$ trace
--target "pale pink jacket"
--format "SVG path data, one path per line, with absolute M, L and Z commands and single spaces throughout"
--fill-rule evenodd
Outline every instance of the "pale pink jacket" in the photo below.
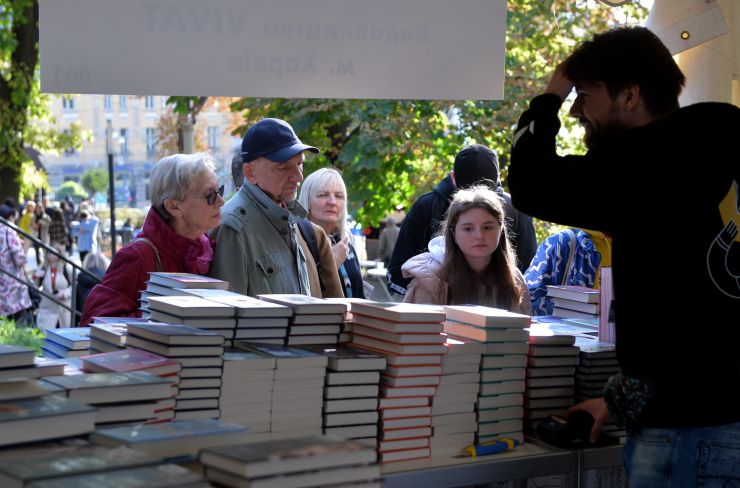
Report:
M 440 236 L 431 240 L 429 244 L 429 251 L 413 257 L 403 264 L 402 273 L 405 278 L 413 278 L 408 287 L 403 301 L 409 303 L 447 305 L 447 283 L 440 280 L 437 273 L 441 269 L 444 256 L 444 239 Z M 530 295 L 522 274 L 519 270 L 515 268 L 515 276 L 521 290 L 520 302 L 518 307 L 509 311 L 528 315 L 532 314 Z

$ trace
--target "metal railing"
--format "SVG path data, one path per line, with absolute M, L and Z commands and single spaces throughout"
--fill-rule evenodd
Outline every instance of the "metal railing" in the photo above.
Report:
M 58 256 L 65 266 L 70 265 L 72 269 L 70 288 L 71 286 L 71 300 L 69 305 L 59 300 L 39 287 L 35 282 L 29 281 L 25 271 L 25 265 L 21 267 L 23 274 L 23 278 L 18 277 L 0 268 L 0 272 L 29 287 L 35 288 L 39 294 L 67 310 L 70 314 L 70 325 L 75 326 L 78 322 L 77 318 L 81 318 L 81 313 L 76 309 L 77 289 L 77 277 L 80 272 L 84 273 L 93 279 L 97 284 L 101 281 L 99 277 L 86 270 L 76 263 L 59 252 L 51 246 L 45 243 L 4 218 L 0 216 L 0 223 L 15 231 L 20 235 L 30 240 L 34 245 L 45 249 L 45 252 L 50 252 Z M 42 263 L 37 263 L 40 269 Z

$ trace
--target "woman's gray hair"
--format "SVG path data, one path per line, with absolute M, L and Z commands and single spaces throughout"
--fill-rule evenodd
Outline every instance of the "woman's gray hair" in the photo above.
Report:
M 344 201 L 339 218 L 336 231 L 341 238 L 348 234 L 346 226 L 348 198 L 346 186 L 340 173 L 336 170 L 332 168 L 322 168 L 310 174 L 304 181 L 301 186 L 298 198 L 299 203 L 310 213 L 310 203 L 322 190 L 330 188 L 339 188 L 345 195 Z
M 201 175 L 215 173 L 215 161 L 209 153 L 205 152 L 190 154 L 176 154 L 164 157 L 153 168 L 150 179 L 151 204 L 159 213 L 162 218 L 169 222 L 171 218 L 164 205 L 165 199 L 183 200 L 187 197 L 195 182 Z
M 104 273 L 109 267 L 110 261 L 103 253 L 99 252 L 95 252 L 93 253 L 89 253 L 85 258 L 81 266 L 86 270 L 95 272 L 96 271 Z

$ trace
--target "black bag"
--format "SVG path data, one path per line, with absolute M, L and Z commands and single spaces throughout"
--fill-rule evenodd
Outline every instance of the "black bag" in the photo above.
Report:
M 36 286 L 28 286 L 28 290 L 32 305 L 29 310 L 35 311 L 39 308 L 42 298 L 42 296 L 39 290 Z

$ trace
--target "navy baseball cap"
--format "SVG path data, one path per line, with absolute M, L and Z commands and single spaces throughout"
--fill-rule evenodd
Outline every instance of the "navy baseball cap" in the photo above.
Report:
M 302 143 L 295 133 L 291 125 L 283 120 L 274 118 L 265 118 L 250 127 L 244 137 L 241 146 L 243 162 L 248 163 L 258 158 L 263 157 L 271 161 L 280 163 L 285 162 L 300 153 L 307 150 L 318 154 L 320 149 Z

